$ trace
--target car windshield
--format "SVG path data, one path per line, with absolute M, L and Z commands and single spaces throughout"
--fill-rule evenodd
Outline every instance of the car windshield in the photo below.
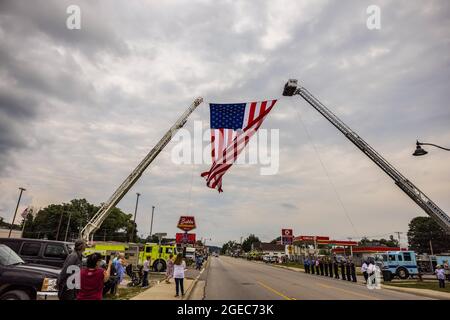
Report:
M 8 266 L 9 265 L 21 264 L 25 262 L 11 249 L 8 246 L 4 245 L 0 245 L 0 265 Z

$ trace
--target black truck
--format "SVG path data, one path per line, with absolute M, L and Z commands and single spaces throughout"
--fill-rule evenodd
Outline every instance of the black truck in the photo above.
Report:
M 5 245 L 0 244 L 0 300 L 50 300 L 57 299 L 57 280 L 60 270 L 55 267 L 29 264 L 24 262 L 12 249 Z
M 5 244 L 13 250 L 27 263 L 40 264 L 49 266 L 62 267 L 67 256 L 72 252 L 74 244 L 70 242 L 38 239 L 16 238 L 0 238 L 0 244 Z

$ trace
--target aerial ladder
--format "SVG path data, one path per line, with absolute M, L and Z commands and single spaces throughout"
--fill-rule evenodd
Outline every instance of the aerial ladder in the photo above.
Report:
M 434 220 L 442 227 L 445 232 L 450 233 L 450 217 L 441 209 L 426 195 L 410 181 L 406 178 L 366 142 L 356 133 L 352 130 L 315 97 L 305 88 L 298 85 L 298 81 L 294 79 L 290 79 L 285 85 L 283 92 L 283 96 L 288 96 L 299 95 L 303 98 L 314 108 L 338 129 L 348 139 L 368 157 L 390 177 L 394 180 L 395 184 L 402 190 Z
M 100 227 L 111 211 L 119 202 L 131 188 L 141 176 L 146 169 L 153 161 L 170 141 L 176 132 L 185 125 L 187 119 L 194 110 L 203 102 L 203 98 L 200 97 L 195 99 L 193 103 L 189 107 L 166 133 L 161 139 L 122 183 L 108 200 L 100 208 L 89 221 L 81 231 L 81 238 L 86 241 L 92 240 L 94 234 Z

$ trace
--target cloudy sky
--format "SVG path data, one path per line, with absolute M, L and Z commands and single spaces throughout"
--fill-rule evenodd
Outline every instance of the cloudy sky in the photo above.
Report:
M 10 222 L 16 204 L 19 185 L 26 188 L 20 210 L 29 205 L 40 207 L 82 197 L 95 204 L 105 201 L 194 99 L 200 95 L 208 102 L 239 102 L 279 98 L 286 79 L 296 78 L 353 129 L 446 211 L 450 211 L 450 178 L 449 153 L 434 149 L 424 158 L 411 157 L 416 139 L 450 146 L 450 1 L 292 1 L 284 0 L 252 1 L 199 0 L 171 1 L 48 1 L 1 0 L 0 6 L 0 215 Z M 224 177 L 224 194 L 207 188 L 201 174 L 209 165 L 174 165 L 171 160 L 171 150 L 175 144 L 171 142 L 117 207 L 133 213 L 136 192 L 142 193 L 137 221 L 139 234 L 149 233 L 151 206 L 156 205 L 154 231 L 175 234 L 178 216 L 185 214 L 196 215 L 198 236 L 211 238 L 215 245 L 253 233 L 268 241 L 279 235 L 281 227 L 292 227 L 296 235 L 327 235 L 340 239 L 387 235 L 395 231 L 406 231 L 411 218 L 425 214 L 382 172 L 300 97 L 282 98 L 263 125 L 266 129 L 280 129 L 280 169 L 277 175 L 260 176 L 260 165 L 235 166 Z M 67 8 L 72 3 L 81 7 L 81 31 L 66 28 Z M 381 7 L 381 30 L 368 30 L 366 9 L 371 3 Z M 209 108 L 203 103 L 185 125 L 192 132 L 194 120 L 209 121 Z

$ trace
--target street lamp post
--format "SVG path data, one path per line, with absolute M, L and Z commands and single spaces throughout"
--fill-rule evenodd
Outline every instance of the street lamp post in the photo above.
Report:
M 67 241 L 68 233 L 71 220 L 72 211 L 69 211 L 69 215 L 67 224 L 66 228 L 64 241 Z
M 153 219 L 155 206 L 152 206 L 152 212 L 151 219 L 150 234 L 150 240 L 151 242 L 152 235 Z
M 133 224 L 132 227 L 132 231 L 130 236 L 130 240 L 128 241 L 132 242 L 135 229 L 136 220 L 138 205 L 139 198 L 141 194 L 140 193 L 136 193 L 137 196 L 136 201 L 134 216 Z
M 450 151 L 450 149 L 435 144 L 429 143 L 424 143 L 417 141 L 416 142 L 416 149 L 412 155 L 415 156 L 422 156 L 427 154 L 428 152 L 421 147 L 422 146 L 424 145 L 431 146 L 447 151 Z
M 14 224 L 15 219 L 17 214 L 17 212 L 20 202 L 23 191 L 26 191 L 26 189 L 22 187 L 19 187 L 20 192 L 17 204 L 15 210 L 12 222 L 10 228 L 8 238 L 12 237 L 11 236 L 12 231 Z

